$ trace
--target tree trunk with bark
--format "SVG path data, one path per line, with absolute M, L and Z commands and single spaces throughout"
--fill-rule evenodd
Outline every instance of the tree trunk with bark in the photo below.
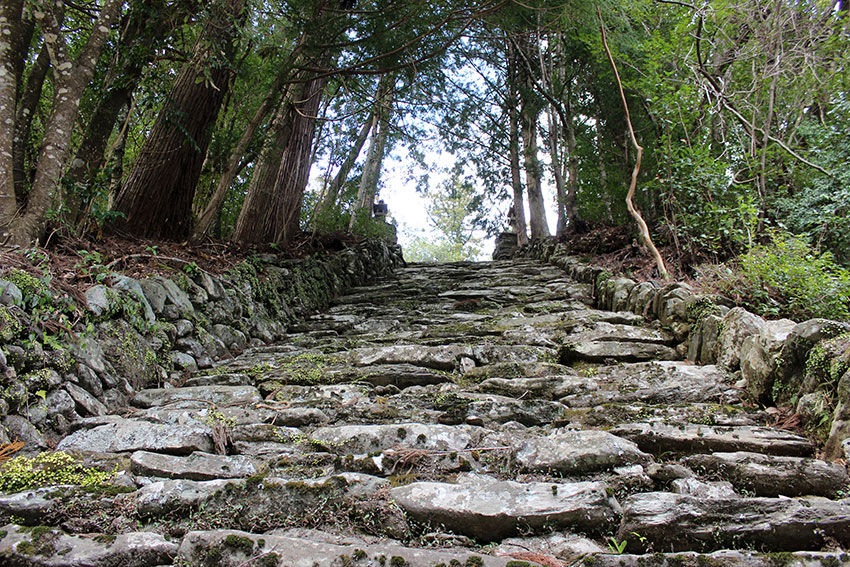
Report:
M 558 120 L 551 105 L 547 107 L 548 125 L 548 141 L 550 157 L 552 164 L 552 169 L 556 184 L 557 210 L 557 216 L 556 235 L 560 237 L 566 234 L 568 222 L 566 210 L 566 187 L 563 174 L 563 161 L 561 155 L 559 138 L 558 133 Z
M 294 90 L 293 95 L 281 110 L 274 126 L 274 143 L 258 164 L 246 197 L 232 237 L 235 241 L 243 243 L 270 243 L 287 244 L 299 230 L 302 199 L 308 180 L 316 117 L 327 78 L 313 78 L 300 83 Z
M 372 135 L 357 197 L 349 222 L 348 231 L 353 231 L 359 219 L 367 219 L 371 218 L 372 205 L 378 189 L 378 184 L 385 151 L 388 132 L 390 115 L 392 111 L 392 91 L 393 83 L 391 75 L 386 75 L 379 81 L 373 116 Z
M 237 144 L 229 156 L 226 168 L 218 182 L 215 190 L 208 203 L 201 213 L 196 224 L 192 239 L 197 242 L 208 235 L 214 223 L 220 220 L 221 209 L 231 185 L 244 165 L 243 158 L 256 132 L 269 114 L 273 112 L 281 99 L 281 89 L 285 98 L 288 87 L 285 83 L 291 71 L 291 65 L 281 70 L 268 93 L 256 111 Z M 297 53 L 293 52 L 292 57 L 296 59 Z M 280 130 L 279 126 L 273 130 Z
M 537 115 L 536 108 L 526 102 L 521 113 L 522 125 L 523 152 L 529 208 L 531 238 L 544 238 L 550 236 L 549 230 L 545 214 L 545 208 L 541 184 L 541 170 L 539 160 L 537 156 L 538 149 L 537 138 Z
M 516 51 L 517 47 L 513 41 L 509 40 L 506 47 L 507 67 L 507 89 L 508 95 L 505 102 L 505 109 L 509 122 L 509 153 L 511 184 L 513 196 L 513 220 L 517 236 L 517 242 L 520 247 L 528 244 L 528 229 L 525 215 L 524 192 L 521 178 L 519 121 L 518 68 L 520 64 Z
M 5 0 L 0 6 L 0 245 L 5 244 L 11 237 L 10 229 L 17 212 L 18 205 L 15 193 L 14 160 L 12 150 L 14 146 L 16 107 L 19 73 L 13 56 L 16 46 L 15 39 L 20 33 L 23 0 Z
M 107 146 L 120 116 L 130 105 L 133 92 L 136 88 L 144 70 L 154 57 L 156 49 L 168 35 L 190 15 L 197 3 L 184 0 L 166 8 L 162 2 L 136 2 L 122 24 L 122 33 L 102 89 L 80 145 L 65 175 L 66 185 L 78 185 L 74 192 L 67 195 L 64 207 L 64 217 L 70 227 L 77 225 L 94 195 L 89 186 L 106 163 Z
M 191 61 L 184 66 L 177 78 L 147 140 L 137 158 L 132 171 L 117 198 L 112 210 L 122 213 L 127 219 L 112 226 L 138 236 L 174 239 L 184 239 L 192 233 L 192 203 L 196 187 L 214 126 L 231 78 L 230 62 L 233 56 L 233 42 L 242 18 L 244 0 L 226 0 L 211 15 L 195 48 Z M 222 54 L 223 60 L 214 59 Z
M 123 1 L 107 0 L 102 7 L 86 42 L 75 59 L 70 59 L 68 42 L 62 31 L 56 10 L 44 5 L 38 14 L 54 73 L 54 99 L 50 117 L 44 127 L 44 134 L 32 186 L 27 197 L 26 209 L 21 213 L 12 188 L 6 189 L 7 162 L 14 161 L 8 149 L 4 151 L 0 174 L 3 186 L 0 193 L 3 203 L 0 207 L 0 241 L 7 241 L 14 245 L 26 247 L 41 236 L 46 226 L 48 209 L 61 199 L 60 182 L 70 151 L 71 142 L 82 96 L 93 76 L 97 60 L 113 25 L 117 20 Z M 15 79 L 6 79 L 5 74 L 0 80 L 0 120 L 3 124 L 2 129 L 14 128 L 14 101 L 7 107 L 5 94 L 16 89 Z M 20 22 L 20 2 L 3 2 L 3 34 L 16 32 Z M 14 72 L 14 62 L 6 62 L 6 57 L 0 57 L 4 71 Z M 0 138 L 5 138 L 5 132 L 0 132 Z M 13 148 L 10 143 L 4 148 Z

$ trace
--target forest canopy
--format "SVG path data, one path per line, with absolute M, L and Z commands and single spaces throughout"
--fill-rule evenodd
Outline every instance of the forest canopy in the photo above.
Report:
M 670 246 L 682 274 L 706 260 L 720 262 L 795 234 L 813 255 L 829 254 L 830 265 L 850 265 L 850 97 L 848 5 L 845 0 L 709 0 L 697 3 L 669 0 L 522 0 L 421 0 L 185 0 L 3 1 L 0 11 L 0 244 L 25 248 L 52 235 L 121 235 L 172 240 L 230 239 L 239 243 L 287 245 L 306 233 L 375 234 L 372 206 L 379 194 L 386 158 L 393 149 L 427 168 L 426 136 L 454 157 L 453 184 L 434 194 L 433 212 L 448 209 L 463 187 L 463 239 L 475 228 L 501 230 L 483 203 L 511 210 L 519 240 L 549 236 L 545 207 L 557 210 L 556 235 L 566 238 L 600 224 L 632 226 L 625 200 L 637 158 L 625 117 L 628 110 L 636 139 L 645 151 L 636 179 L 634 201 L 655 240 Z M 600 33 L 606 29 L 610 61 Z

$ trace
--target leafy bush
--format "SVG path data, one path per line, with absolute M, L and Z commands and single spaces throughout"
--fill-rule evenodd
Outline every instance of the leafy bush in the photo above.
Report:
M 739 257 L 736 262 L 717 266 L 704 266 L 700 267 L 701 281 L 705 286 L 731 296 L 752 311 L 768 317 L 785 316 L 799 320 L 815 317 L 822 317 L 841 320 L 850 318 L 850 271 L 836 264 L 830 252 L 820 252 L 811 247 L 803 237 L 781 232 L 774 232 L 769 244 L 755 246 L 747 253 Z

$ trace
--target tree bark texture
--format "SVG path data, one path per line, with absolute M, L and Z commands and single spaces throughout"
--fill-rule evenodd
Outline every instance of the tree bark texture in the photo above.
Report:
M 197 44 L 191 61 L 182 68 L 127 180 L 117 198 L 113 209 L 125 215 L 125 222 L 115 223 L 114 228 L 139 236 L 172 239 L 184 239 L 192 233 L 192 202 L 214 125 L 230 82 L 231 72 L 229 63 L 232 58 L 232 43 L 243 10 L 244 0 L 226 0 L 223 6 L 211 16 Z M 225 60 L 213 61 L 213 55 L 223 53 Z
M 286 88 L 284 82 L 289 76 L 290 68 L 281 71 L 264 99 L 259 106 L 237 144 L 229 156 L 227 166 L 217 184 L 214 192 L 206 206 L 198 218 L 192 238 L 197 241 L 202 239 L 209 234 L 213 225 L 220 217 L 221 209 L 230 187 L 242 167 L 242 160 L 257 130 L 274 108 L 280 99 L 280 90 Z
M 518 64 L 515 52 L 515 47 L 512 42 L 508 42 L 508 82 L 509 96 L 506 102 L 509 124 L 509 151 L 511 182 L 513 194 L 513 208 L 518 246 L 525 246 L 528 242 L 528 235 L 524 201 L 524 193 L 521 179 L 519 122 L 517 89 L 516 82 L 516 65 Z
M 73 61 L 69 57 L 67 40 L 61 30 L 58 15 L 54 9 L 44 5 L 40 20 L 53 69 L 55 94 L 51 114 L 44 128 L 44 134 L 32 186 L 29 192 L 25 211 L 11 219 L 5 216 L 8 204 L 3 206 L 4 219 L 0 219 L 0 226 L 10 222 L 8 240 L 14 245 L 25 247 L 41 236 L 46 226 L 48 209 L 53 206 L 60 195 L 60 181 L 69 155 L 71 141 L 82 95 L 93 76 L 97 61 L 113 24 L 117 20 L 123 2 L 116 0 L 108 0 L 103 6 L 97 19 L 94 23 L 86 43 Z
M 21 16 L 23 0 L 5 0 L 0 6 L 0 245 L 5 244 L 11 237 L 10 228 L 17 211 L 17 200 L 15 194 L 13 149 L 18 82 L 17 66 L 12 55 L 15 49 L 15 38 L 20 32 Z
M 27 190 L 30 174 L 27 165 L 28 142 L 30 138 L 31 127 L 42 92 L 47 73 L 50 69 L 50 57 L 46 46 L 42 46 L 40 52 L 31 68 L 17 104 L 13 152 L 16 196 L 22 205 Z
M 386 76 L 379 83 L 375 103 L 375 110 L 373 114 L 372 135 L 354 209 L 350 218 L 348 230 L 352 232 L 359 218 L 371 218 L 371 208 L 377 191 L 381 168 L 385 152 L 389 126 L 389 120 L 392 109 L 392 76 Z
M 563 167 L 558 136 L 558 120 L 551 105 L 547 108 L 548 123 L 548 141 L 550 157 L 552 164 L 552 169 L 556 184 L 557 212 L 556 236 L 563 236 L 566 232 L 568 222 L 566 212 L 566 188 L 563 173 Z
M 542 192 L 540 164 L 537 155 L 538 150 L 537 137 L 537 115 L 527 103 L 522 110 L 522 130 L 524 163 L 526 175 L 526 184 L 528 196 L 531 238 L 544 238 L 550 236 L 549 230 L 545 214 L 545 206 Z
M 307 184 L 311 164 L 310 159 L 315 128 L 316 115 L 327 78 L 313 78 L 297 84 L 293 91 L 293 97 L 285 105 L 279 114 L 273 129 L 274 142 L 257 165 L 239 217 L 232 238 L 236 241 L 244 243 L 270 243 L 287 244 L 300 228 L 300 217 L 303 192 Z
M 69 225 L 74 226 L 81 220 L 81 216 L 94 195 L 87 187 L 106 164 L 106 150 L 119 116 L 130 104 L 133 92 L 136 88 L 145 68 L 153 59 L 156 49 L 168 35 L 182 22 L 195 6 L 195 2 L 183 0 L 165 8 L 162 2 L 136 2 L 122 24 L 122 33 L 105 80 L 105 85 L 94 109 L 81 142 L 65 176 L 66 182 L 80 186 L 73 193 L 66 195 L 65 219 Z

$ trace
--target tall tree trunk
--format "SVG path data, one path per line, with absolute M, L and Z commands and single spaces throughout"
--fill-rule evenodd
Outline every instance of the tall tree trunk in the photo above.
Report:
M 287 244 L 298 231 L 303 193 L 308 181 L 316 116 L 326 82 L 326 78 L 315 78 L 303 81 L 280 113 L 274 128 L 275 146 L 258 164 L 254 174 L 258 179 L 252 182 L 245 200 L 232 237 L 236 241 L 244 243 L 272 243 Z
M 572 121 L 573 117 L 572 110 L 571 93 L 569 89 L 566 95 L 565 112 L 568 119 L 562 125 L 566 139 L 567 151 L 567 166 L 568 178 L 566 191 L 564 199 L 564 207 L 567 218 L 567 234 L 575 234 L 579 229 L 582 222 L 577 209 L 578 175 L 578 166 L 577 145 L 574 125 Z
M 529 209 L 529 221 L 532 239 L 548 237 L 550 233 L 547 222 L 541 184 L 541 169 L 538 157 L 538 119 L 541 107 L 535 92 L 536 82 L 531 65 L 518 65 L 518 89 L 520 101 L 520 110 L 521 132 L 523 143 L 523 153 Z M 515 42 L 518 57 L 525 62 L 531 61 L 529 41 L 540 41 L 536 36 L 519 35 Z M 538 51 L 535 45 L 534 52 Z
M 392 75 L 388 80 L 379 82 L 375 104 L 376 108 L 373 118 L 372 135 L 357 197 L 349 222 L 348 231 L 352 232 L 359 219 L 366 219 L 371 218 L 372 205 L 376 194 L 388 136 L 390 114 L 392 110 Z
M 232 236 L 235 241 L 246 243 L 267 243 L 288 244 L 299 230 L 303 194 L 308 182 L 317 114 L 328 77 L 317 77 L 312 72 L 304 70 L 295 78 L 297 86 L 292 89 L 293 95 L 279 114 L 275 129 L 276 151 L 266 152 L 255 169 L 254 176 L 264 174 L 258 181 L 252 180 Z M 303 34 L 301 42 L 324 44 L 333 43 L 340 30 L 335 24 L 340 23 L 338 10 L 346 10 L 354 4 L 348 0 L 319 0 L 313 4 L 313 13 L 309 23 L 310 31 Z M 324 68 L 334 55 L 332 51 L 322 50 L 304 55 L 319 66 Z M 266 175 L 265 171 L 275 171 L 275 176 Z M 280 164 L 277 168 L 271 167 L 276 163 Z
M 516 79 L 518 63 L 513 42 L 508 42 L 508 85 L 509 95 L 506 103 L 509 122 L 509 150 L 511 181 L 513 196 L 513 209 L 518 245 L 523 246 L 528 243 L 528 236 L 524 202 L 524 193 L 521 179 L 519 121 L 517 88 Z
M 372 129 L 374 121 L 374 111 L 368 119 L 361 127 L 355 140 L 346 157 L 333 179 L 328 186 L 317 209 L 318 214 L 326 213 L 332 209 L 337 203 L 341 189 L 348 177 L 348 175 L 355 164 Z
M 46 46 L 42 46 L 38 56 L 31 67 L 17 105 L 13 151 L 15 182 L 15 191 L 18 199 L 22 203 L 28 187 L 29 176 L 27 165 L 27 156 L 32 123 L 41 97 L 44 83 L 50 67 L 50 57 Z
M 105 85 L 93 111 L 82 140 L 65 176 L 66 184 L 81 186 L 66 196 L 64 207 L 66 220 L 71 227 L 81 221 L 80 216 L 94 196 L 91 190 L 86 188 L 105 165 L 107 145 L 122 111 L 129 108 L 132 94 L 138 83 L 146 66 L 150 63 L 162 41 L 179 25 L 183 22 L 196 6 L 194 0 L 182 0 L 169 7 L 163 7 L 163 1 L 136 1 L 122 23 L 122 33 L 105 80 Z
M 281 99 L 281 89 L 285 98 L 289 86 L 285 84 L 291 72 L 291 66 L 288 65 L 280 71 L 268 93 L 261 103 L 229 157 L 226 169 L 219 180 L 209 202 L 200 214 L 192 237 L 193 241 L 199 241 L 209 234 L 214 222 L 220 219 L 220 214 L 222 206 L 232 183 L 244 165 L 243 158 L 257 130 L 275 108 Z M 292 58 L 297 58 L 297 54 L 294 50 Z
M 41 13 L 40 21 L 54 71 L 55 94 L 51 114 L 45 126 L 35 177 L 27 201 L 26 212 L 13 219 L 5 218 L 6 206 L 3 207 L 4 218 L 0 219 L 0 226 L 11 221 L 8 237 L 13 244 L 24 247 L 29 245 L 42 234 L 46 225 L 46 212 L 60 194 L 59 184 L 69 155 L 71 141 L 82 95 L 94 74 L 96 62 L 108 36 L 112 25 L 117 19 L 123 2 L 119 0 L 107 0 L 93 25 L 88 40 L 73 62 L 68 53 L 69 46 L 60 27 L 56 12 L 48 9 Z
M 244 0 L 225 0 L 212 12 L 196 46 L 191 61 L 182 68 L 124 186 L 116 199 L 114 210 L 125 215 L 127 221 L 113 226 L 139 236 L 181 239 L 190 235 L 192 227 L 192 201 L 215 123 L 232 76 L 229 63 L 233 56 L 233 42 L 242 18 Z M 216 60 L 222 53 L 225 60 Z
M 526 102 L 523 106 L 522 115 L 522 127 L 523 149 L 530 218 L 531 238 L 544 238 L 551 235 L 547 223 L 541 184 L 541 169 L 537 154 L 538 150 L 537 139 L 537 116 L 536 109 Z
M 557 207 L 557 216 L 556 235 L 560 237 L 566 233 L 568 222 L 566 211 L 566 189 L 563 174 L 562 158 L 559 146 L 558 133 L 558 120 L 552 107 L 552 105 L 548 105 L 547 109 L 548 123 L 548 141 L 550 156 L 554 178 L 556 183 Z
M 11 150 L 14 146 L 16 103 L 18 88 L 18 79 L 17 66 L 13 55 L 16 47 L 14 38 L 18 37 L 20 31 L 23 0 L 4 0 L 0 6 L 0 245 L 5 244 L 11 237 L 10 229 L 18 207 L 15 193 L 14 160 Z
M 376 122 L 375 118 L 381 109 L 380 98 L 376 98 L 376 102 L 373 106 L 368 120 L 363 124 L 345 160 L 342 164 L 325 192 L 317 209 L 317 214 L 327 213 L 336 205 L 341 189 L 360 154 L 365 143 Z M 377 89 L 378 97 L 386 90 L 385 85 L 391 76 L 386 74 L 381 76 Z

